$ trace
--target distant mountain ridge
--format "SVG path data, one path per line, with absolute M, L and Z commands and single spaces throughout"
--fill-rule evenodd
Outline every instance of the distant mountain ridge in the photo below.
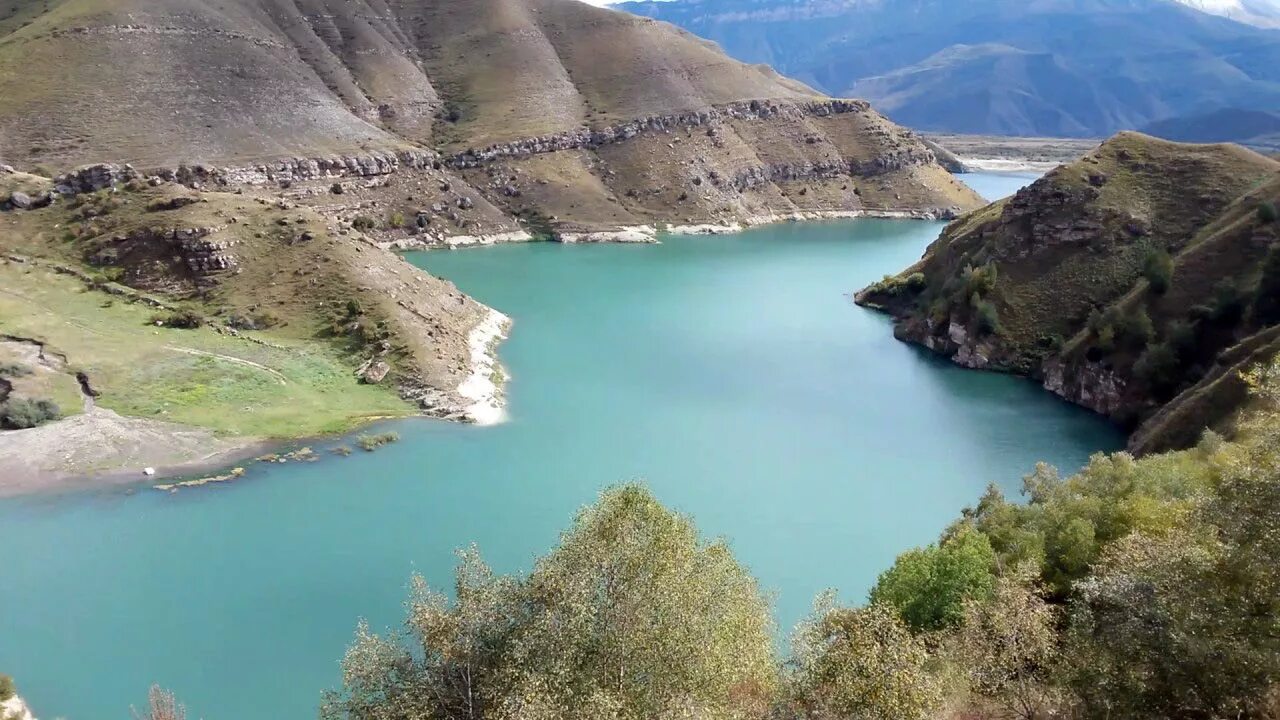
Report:
M 1253 19 L 1263 25 L 1280 18 L 1273 0 L 979 0 L 962 3 L 927 0 L 649 0 L 620 3 L 617 8 L 673 23 L 720 44 L 728 53 L 747 62 L 768 63 L 783 73 L 831 93 L 864 97 L 896 121 L 921 130 L 984 134 L 1098 137 L 1172 118 L 1209 113 L 1219 109 L 1272 110 L 1280 106 L 1280 30 L 1251 26 L 1219 15 Z

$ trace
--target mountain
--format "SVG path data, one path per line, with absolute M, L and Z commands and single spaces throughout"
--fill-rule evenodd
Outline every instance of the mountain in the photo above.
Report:
M 664 23 L 564 0 L 0 0 L 0 364 L 0 428 L 28 428 L 0 434 L 0 475 L 73 477 L 125 467 L 170 467 L 246 451 L 245 438 L 291 438 L 346 430 L 375 418 L 419 413 L 484 423 L 500 415 L 501 377 L 491 350 L 507 327 L 504 317 L 407 263 L 392 250 L 536 239 L 654 241 L 658 224 L 713 226 L 830 214 L 949 216 L 981 205 L 980 198 L 943 169 L 924 140 L 878 115 L 865 101 L 830 98 L 768 69 L 735 62 L 710 44 Z
M 406 215 L 465 193 L 477 209 L 463 234 L 516 232 L 513 215 L 555 217 L 555 225 L 590 230 L 675 221 L 718 221 L 804 212 L 895 208 L 928 211 L 974 204 L 976 198 L 946 176 L 920 142 L 858 101 L 835 101 L 767 69 L 734 62 L 711 45 L 665 24 L 568 0 L 298 0 L 122 0 L 105 5 L 77 0 L 0 0 L 0 148 L 10 165 L 59 169 L 92 162 L 125 162 L 148 168 L 218 167 L 220 177 L 262 178 L 270 161 L 291 160 L 294 179 L 402 164 L 428 166 L 421 176 L 458 192 L 417 194 Z
M 1226 108 L 1209 113 L 1187 117 L 1172 118 L 1154 123 L 1141 130 L 1145 133 L 1174 141 L 1202 143 L 1237 141 L 1252 147 L 1273 150 L 1280 149 L 1280 114 L 1272 112 L 1243 110 L 1231 108 Z
M 768 63 L 781 72 L 829 92 L 864 97 L 896 121 L 921 130 L 960 133 L 1041 136 L 1100 137 L 1165 119 L 1229 108 L 1265 110 L 1280 107 L 1280 31 L 1246 25 L 1167 0 L 976 0 L 962 3 L 931 0 L 648 0 L 617 5 L 630 12 L 671 22 L 722 45 L 729 54 L 748 62 Z M 1251 4 L 1261 15 L 1272 3 Z M 1215 2 L 1216 11 L 1231 10 Z
M 1247 395 L 1239 372 L 1280 351 L 1280 163 L 1235 145 L 1186 145 L 1123 132 L 1077 162 L 1059 168 L 1017 194 L 952 222 L 916 265 L 857 294 L 858 303 L 888 310 L 896 319 L 896 336 L 946 355 L 964 366 L 1017 372 L 1041 380 L 1047 389 L 1136 429 L 1130 447 L 1139 452 L 1188 446 L 1205 426 L 1227 422 Z
M 1272 28 L 1280 27 L 1280 3 L 1275 0 L 1176 0 L 1182 4 L 1200 11 L 1229 18 L 1243 23 Z

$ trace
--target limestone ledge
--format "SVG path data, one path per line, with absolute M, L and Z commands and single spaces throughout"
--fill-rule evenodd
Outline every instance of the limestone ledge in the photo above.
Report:
M 716 124 L 734 120 L 787 120 L 871 112 L 869 104 L 860 100 L 829 99 L 806 102 L 761 100 L 745 101 L 677 114 L 651 116 L 595 130 L 586 128 L 517 140 L 446 156 L 433 150 L 407 148 L 348 155 L 285 158 L 247 166 L 223 167 L 197 163 L 139 171 L 130 165 L 98 164 L 79 168 L 54 180 L 62 194 L 93 192 L 148 176 L 192 186 L 246 186 L 288 183 L 322 179 L 387 175 L 406 169 L 473 168 L 498 160 L 578 149 L 589 149 L 622 142 L 648 132 L 663 132 L 684 128 L 705 127 L 713 133 Z M 866 174 L 934 161 L 934 154 L 922 143 L 911 143 L 868 163 L 841 161 L 826 164 L 780 165 L 752 169 L 730 179 L 730 183 L 744 188 L 772 180 L 799 179 L 822 174 Z
M 825 117 L 842 114 L 870 112 L 870 104 L 860 100 L 831 99 L 806 102 L 764 100 L 743 101 L 684 113 L 645 117 L 596 130 L 585 128 L 491 145 L 481 149 L 470 149 L 449 158 L 446 163 L 455 168 L 473 168 L 502 158 L 516 158 L 568 150 L 591 149 L 626 141 L 647 132 L 665 132 L 677 129 L 707 127 L 734 120 L 766 120 L 777 119 L 796 120 L 808 117 Z

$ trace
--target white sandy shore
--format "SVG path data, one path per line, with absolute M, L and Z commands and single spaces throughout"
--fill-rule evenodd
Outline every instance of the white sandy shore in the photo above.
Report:
M 464 411 L 465 418 L 478 425 L 491 425 L 500 423 L 506 419 L 505 400 L 500 384 L 503 371 L 496 356 L 496 346 L 500 340 L 505 338 L 511 323 L 510 317 L 490 308 L 485 318 L 472 329 L 468 337 L 471 370 L 469 375 L 457 388 L 457 393 L 469 402 Z
M 31 712 L 20 696 L 14 696 L 9 699 L 0 703 L 0 718 L 19 720 L 35 720 Z
M 674 235 L 714 235 L 740 232 L 748 228 L 781 223 L 864 218 L 881 219 L 915 219 L 930 220 L 938 218 L 938 214 L 932 211 L 914 210 L 887 210 L 813 211 L 799 211 L 795 213 L 752 216 L 741 220 L 722 224 L 705 224 L 675 225 L 664 228 L 664 232 Z
M 1055 161 L 1033 161 L 1020 159 L 1016 160 L 999 158 L 975 158 L 963 157 L 959 159 L 967 171 L 972 172 L 1017 173 L 1046 173 L 1056 168 L 1063 163 Z
M 657 243 L 657 229 L 648 225 L 639 225 L 620 228 L 616 230 L 604 231 L 594 231 L 579 233 L 562 233 L 559 238 L 560 242 L 568 244 L 599 243 L 635 243 L 648 244 Z

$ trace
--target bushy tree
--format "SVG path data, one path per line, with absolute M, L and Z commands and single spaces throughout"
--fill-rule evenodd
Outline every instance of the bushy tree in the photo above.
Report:
M 1257 207 L 1256 214 L 1259 221 L 1265 224 L 1277 222 L 1280 218 L 1280 210 L 1274 202 L 1261 202 Z
M 1168 252 L 1162 249 L 1152 249 L 1144 256 L 1142 272 L 1153 292 L 1163 294 L 1167 292 L 1171 284 L 1174 271 L 1173 259 Z
M 1280 244 L 1270 250 L 1264 263 L 1261 275 L 1254 299 L 1254 318 L 1259 325 L 1268 326 L 1280 323 Z
M 929 655 L 923 640 L 915 636 L 903 623 L 894 609 L 874 604 L 864 609 L 835 608 L 828 597 L 820 600 L 813 617 L 799 627 L 793 641 L 793 657 L 788 685 L 789 709 L 783 715 L 818 719 L 859 718 L 882 720 L 920 720 L 931 717 L 942 703 L 940 686 L 927 670 Z
M 1146 347 L 1155 336 L 1155 330 L 1151 318 L 1144 307 L 1139 304 L 1123 315 L 1118 326 L 1118 334 L 1126 346 L 1132 349 L 1140 350 Z
M 59 418 L 61 414 L 59 407 L 53 401 L 45 399 L 12 398 L 0 404 L 0 429 L 24 429 L 33 428 Z
M 997 558 L 987 537 L 969 525 L 961 523 L 951 534 L 936 545 L 909 551 L 899 556 L 892 567 L 881 575 L 870 594 L 871 604 L 882 604 L 895 609 L 909 628 L 917 632 L 937 630 L 958 624 L 962 617 L 964 604 L 968 599 L 987 597 L 994 585 L 993 569 Z
M 987 599 L 971 599 L 965 603 L 963 623 L 951 641 L 953 654 L 965 672 L 971 691 L 996 703 L 1015 717 L 1030 720 L 1040 717 L 1045 709 L 1053 703 L 1055 694 L 1051 676 L 1058 657 L 1057 608 L 1045 600 L 1045 590 L 1037 579 L 1037 567 L 1026 565 L 1000 578 L 991 597 Z
M 642 486 L 628 485 L 605 492 L 598 503 L 582 512 L 556 549 L 540 560 L 526 579 L 496 577 L 474 552 L 464 553 L 457 572 L 455 601 L 429 591 L 421 580 L 415 580 L 405 640 L 373 636 L 363 624 L 343 663 L 343 689 L 325 695 L 323 717 L 359 720 L 518 718 L 734 718 L 760 715 L 774 695 L 777 681 L 769 607 L 754 581 L 722 543 L 701 541 L 690 519 L 667 511 Z
M 148 695 L 148 706 L 144 711 L 140 711 L 135 708 L 131 709 L 135 720 L 186 720 L 186 708 L 178 702 L 173 692 L 165 690 L 154 684 L 150 689 Z
M 1217 476 L 1202 501 L 1180 526 L 1160 535 L 1138 531 L 1109 545 L 1090 576 L 1076 585 L 1066 654 L 1072 658 L 1070 677 L 1090 716 L 1202 718 L 1258 716 L 1280 679 L 1280 587 L 1280 482 L 1280 364 L 1248 376 L 1262 410 L 1244 424 L 1236 444 L 1213 443 L 1212 456 L 1204 459 Z

